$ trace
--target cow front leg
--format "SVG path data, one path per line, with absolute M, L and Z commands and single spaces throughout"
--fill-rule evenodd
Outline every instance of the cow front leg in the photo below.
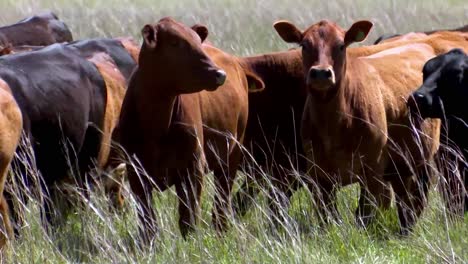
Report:
M 133 166 L 128 166 L 128 177 L 130 185 L 131 190 L 135 196 L 138 207 L 138 216 L 143 227 L 140 227 L 140 236 L 144 245 L 150 245 L 151 242 L 155 237 L 158 232 L 155 213 L 152 207 L 152 194 L 153 186 L 149 180 L 146 175 L 140 175 L 134 170 Z
M 196 169 L 188 169 L 180 172 L 179 171 L 180 179 L 176 184 L 176 190 L 179 200 L 179 226 L 182 236 L 186 239 L 188 234 L 194 230 L 198 221 L 200 213 L 200 202 L 203 180 L 203 173 Z

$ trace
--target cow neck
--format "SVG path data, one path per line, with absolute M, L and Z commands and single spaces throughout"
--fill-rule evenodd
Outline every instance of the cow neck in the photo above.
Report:
M 301 55 L 300 50 L 292 50 L 290 51 L 269 53 L 261 55 L 246 57 L 243 58 L 252 69 L 256 73 L 262 76 L 269 75 L 273 75 L 272 77 L 278 78 L 280 76 L 286 76 L 288 77 L 297 75 L 302 79 L 302 59 Z
M 151 132 L 152 136 L 157 137 L 163 137 L 169 130 L 173 120 L 174 110 L 180 103 L 180 95 L 168 92 L 169 91 L 175 91 L 174 83 L 160 78 L 149 78 L 145 77 L 154 75 L 154 69 L 149 75 L 139 69 L 138 80 L 137 103 L 144 108 L 140 110 L 147 112 L 151 117 L 151 125 L 153 128 Z

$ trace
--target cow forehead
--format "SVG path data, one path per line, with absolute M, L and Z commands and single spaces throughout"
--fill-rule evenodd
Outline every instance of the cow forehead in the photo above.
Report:
M 158 24 L 158 28 L 163 34 L 174 37 L 188 40 L 195 39 L 197 39 L 198 36 L 193 30 L 182 24 L 173 20 L 166 20 L 164 21 L 160 21 Z
M 447 53 L 436 57 L 428 61 L 425 65 L 423 69 L 423 73 L 425 77 L 436 72 L 448 72 L 453 71 L 458 69 L 463 71 L 463 65 L 467 58 L 467 56 L 463 54 Z
M 328 43 L 332 43 L 344 38 L 344 30 L 334 23 L 326 20 L 323 20 L 309 27 L 304 33 L 304 38 L 313 41 L 313 42 L 324 41 Z

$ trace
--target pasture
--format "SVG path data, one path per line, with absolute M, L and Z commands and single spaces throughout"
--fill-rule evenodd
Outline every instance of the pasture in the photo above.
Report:
M 270 220 L 264 194 L 260 195 L 246 216 L 233 219 L 231 229 L 222 237 L 218 236 L 210 225 L 213 192 L 212 176 L 208 175 L 202 195 L 202 221 L 196 231 L 184 242 L 177 227 L 177 198 L 173 189 L 154 197 L 160 231 L 158 238 L 150 248 L 140 248 L 138 244 L 138 221 L 136 204 L 127 187 L 124 212 L 115 212 L 109 208 L 109 202 L 99 187 L 94 191 L 89 199 L 76 195 L 86 205 L 69 214 L 67 221 L 49 234 L 42 229 L 39 203 L 30 202 L 24 210 L 26 216 L 20 239 L 14 240 L 1 257 L 1 261 L 7 263 L 263 263 L 463 263 L 468 261 L 468 218 L 451 223 L 434 183 L 431 188 L 428 206 L 417 224 L 413 234 L 403 238 L 398 236 L 398 222 L 395 207 L 379 214 L 378 221 L 366 231 L 356 227 L 354 223 L 354 211 L 357 205 L 359 189 L 354 186 L 343 188 L 338 194 L 338 204 L 342 217 L 341 222 L 320 229 L 314 212 L 309 191 L 302 189 L 293 196 L 291 207 L 284 215 L 289 214 L 283 226 L 275 227 Z M 208 39 L 215 45 L 230 53 L 241 56 L 284 50 L 290 48 L 277 35 L 272 26 L 277 19 L 288 19 L 303 28 L 322 19 L 329 19 L 346 28 L 355 20 L 368 19 L 374 23 L 374 29 L 365 44 L 369 44 L 383 33 L 401 33 L 458 27 L 468 23 L 468 3 L 462 0 L 418 0 L 414 1 L 394 0 L 360 0 L 356 1 L 338 0 L 325 1 L 309 0 L 282 1 L 278 0 L 179 0 L 118 0 L 99 1 L 95 0 L 2 0 L 1 26 L 45 10 L 52 10 L 69 26 L 75 39 L 98 37 L 132 36 L 141 42 L 140 31 L 143 25 L 165 16 L 171 16 L 189 25 L 200 23 L 206 25 L 210 32 Z M 66 195 L 77 194 L 72 189 Z M 256 167 L 254 160 L 249 166 Z

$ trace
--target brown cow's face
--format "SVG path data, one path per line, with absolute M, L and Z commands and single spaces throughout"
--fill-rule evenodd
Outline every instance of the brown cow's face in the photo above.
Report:
M 338 84 L 341 80 L 345 70 L 346 60 L 346 49 L 351 43 L 363 41 L 366 37 L 372 27 L 372 23 L 368 21 L 361 21 L 354 23 L 352 27 L 346 32 L 334 23 L 327 21 L 322 21 L 309 27 L 306 31 L 302 32 L 295 26 L 289 22 L 285 21 L 280 21 L 274 24 L 274 26 L 278 33 L 286 42 L 293 43 L 297 43 L 302 47 L 302 51 L 305 79 L 307 85 L 310 91 L 324 95 L 328 97 L 336 91 L 339 86 Z
M 204 90 L 214 90 L 218 87 L 223 84 L 226 78 L 226 74 L 223 70 L 216 66 L 203 50 L 202 43 L 206 38 L 208 34 L 207 28 L 201 25 L 196 25 L 191 28 L 185 26 L 170 18 L 163 18 L 155 25 L 147 25 L 143 28 L 142 33 L 144 41 L 140 57 L 140 65 L 145 64 L 149 64 L 149 68 L 155 68 L 154 76 L 169 84 L 165 87 L 171 87 L 172 90 L 166 92 L 177 94 L 192 93 Z

